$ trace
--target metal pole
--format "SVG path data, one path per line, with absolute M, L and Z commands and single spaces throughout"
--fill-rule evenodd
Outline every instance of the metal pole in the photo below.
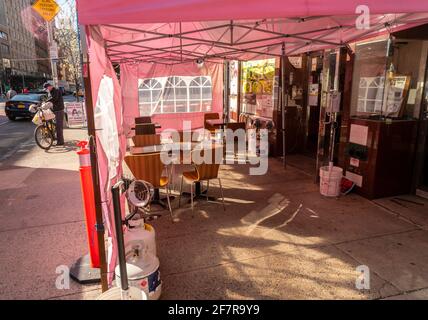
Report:
M 53 59 L 52 58 L 50 53 L 49 53 L 51 65 L 53 85 L 54 87 L 58 87 L 58 81 L 57 66 L 57 62 Z M 47 26 L 47 30 L 49 47 L 49 51 L 50 51 L 53 45 L 54 39 L 53 41 L 53 36 L 52 23 L 47 21 L 46 22 Z
M 120 194 L 121 186 L 125 183 L 121 180 L 113 186 L 111 190 L 112 194 L 114 211 L 114 217 L 117 240 L 118 257 L 120 272 L 121 287 L 122 291 L 126 291 L 129 289 L 126 264 L 125 248 L 123 232 L 123 226 L 121 210 L 120 199 Z
M 224 61 L 223 65 L 224 69 L 224 86 L 223 84 L 224 92 L 224 105 L 223 110 L 224 114 L 223 118 L 227 120 L 228 121 L 230 121 L 229 112 L 229 99 L 230 89 L 229 70 L 229 63 L 228 61 Z
M 287 104 L 286 100 L 288 95 L 287 96 L 285 85 L 286 78 L 285 75 L 285 61 L 286 57 L 285 52 L 285 43 L 282 44 L 281 57 L 281 85 L 280 89 L 281 97 L 281 105 L 282 127 L 282 133 L 283 155 L 283 165 L 285 169 L 286 167 L 286 104 Z

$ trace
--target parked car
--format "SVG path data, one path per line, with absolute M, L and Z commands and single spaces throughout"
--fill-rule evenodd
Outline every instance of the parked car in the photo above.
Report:
M 5 111 L 6 115 L 10 120 L 14 121 L 18 117 L 32 118 L 33 114 L 29 110 L 29 106 L 32 104 L 38 104 L 47 98 L 47 94 L 36 94 L 30 93 L 32 94 L 18 94 L 16 95 L 5 103 Z

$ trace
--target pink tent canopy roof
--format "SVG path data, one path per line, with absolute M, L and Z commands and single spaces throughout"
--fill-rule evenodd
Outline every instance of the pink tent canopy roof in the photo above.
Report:
M 356 8 L 363 3 L 359 0 L 296 0 L 292 1 L 276 0 L 147 0 L 115 0 L 93 1 L 76 0 L 80 24 L 100 25 L 100 29 L 106 42 L 107 54 L 113 62 L 151 62 L 173 64 L 199 59 L 232 59 L 247 60 L 258 59 L 281 55 L 283 43 L 288 55 L 340 46 L 344 44 L 428 22 L 428 0 L 390 0 L 386 1 L 368 0 L 363 2 L 370 10 L 370 26 L 369 30 L 356 28 Z
M 79 13 L 79 22 L 84 25 L 97 24 L 116 24 L 127 23 L 131 24 L 148 23 L 162 23 L 192 21 L 211 21 L 274 18 L 306 17 L 344 15 L 355 15 L 358 5 L 365 5 L 369 7 L 371 14 L 428 12 L 428 2 L 424 0 L 364 0 L 293 0 L 289 1 L 281 0 L 159 0 L 105 0 L 101 1 L 77 0 L 77 6 Z

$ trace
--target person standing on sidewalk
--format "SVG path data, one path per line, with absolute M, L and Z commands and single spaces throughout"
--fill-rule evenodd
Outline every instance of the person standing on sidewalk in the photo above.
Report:
M 55 114 L 56 126 L 57 146 L 61 146 L 64 145 L 63 129 L 64 111 L 64 103 L 61 91 L 49 83 L 45 83 L 43 87 L 48 91 L 48 98 L 46 102 L 51 102 L 53 105 L 53 110 Z
M 16 94 L 17 96 L 17 92 L 14 90 L 13 89 L 11 86 L 10 88 L 7 92 L 6 95 L 6 99 L 8 100 L 12 99 Z

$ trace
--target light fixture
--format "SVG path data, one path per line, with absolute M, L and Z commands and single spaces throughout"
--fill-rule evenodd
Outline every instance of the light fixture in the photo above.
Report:
M 204 65 L 204 60 L 202 58 L 198 58 L 196 61 L 197 66 L 200 70 Z

